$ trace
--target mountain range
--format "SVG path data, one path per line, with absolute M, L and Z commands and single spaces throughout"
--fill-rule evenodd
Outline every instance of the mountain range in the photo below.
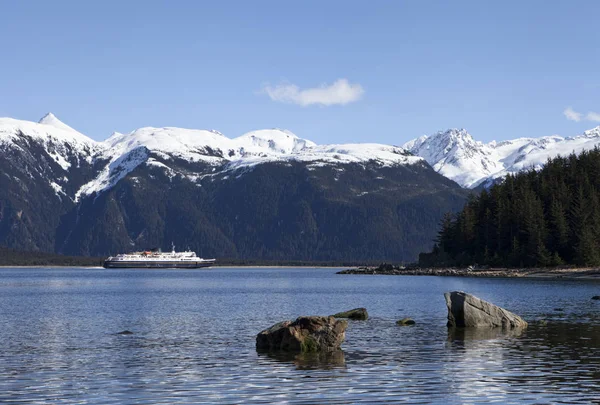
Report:
M 593 147 L 600 139 L 599 128 L 573 138 L 550 137 L 483 144 L 476 141 L 464 130 L 451 130 L 413 140 L 402 147 L 370 143 L 358 144 L 319 145 L 281 129 L 259 130 L 231 139 L 216 131 L 173 128 L 141 128 L 127 134 L 115 133 L 103 142 L 95 141 L 63 123 L 50 113 L 37 123 L 0 117 L 0 245 L 14 248 L 77 255 L 104 255 L 153 247 L 189 247 L 205 257 L 269 260 L 372 261 L 412 261 L 422 251 L 429 249 L 444 213 L 461 209 L 470 188 L 492 181 L 507 173 L 542 164 L 548 156 Z
M 152 247 L 168 247 L 173 243 L 180 248 L 190 247 L 203 256 L 269 260 L 414 260 L 419 252 L 428 247 L 443 213 L 460 209 L 467 193 L 455 183 L 435 172 L 424 160 L 399 147 L 376 144 L 317 145 L 288 131 L 276 129 L 256 131 L 231 139 L 216 131 L 170 128 L 142 128 L 127 134 L 115 133 L 103 142 L 96 142 L 48 114 L 37 123 L 6 118 L 0 119 L 0 245 L 21 249 L 44 251 L 75 255 L 103 255 Z
M 510 173 L 514 174 L 526 169 L 540 170 L 549 159 L 559 155 L 566 156 L 572 153 L 578 154 L 583 150 L 590 150 L 600 144 L 600 126 L 573 137 L 563 137 L 556 135 L 537 138 L 521 138 L 498 142 L 494 141 L 487 143 L 476 141 L 465 129 L 451 129 L 439 132 L 430 136 L 423 136 L 412 140 L 404 144 L 403 148 L 418 156 L 422 157 L 439 173 L 455 181 L 463 187 L 470 188 L 489 185 L 503 178 Z

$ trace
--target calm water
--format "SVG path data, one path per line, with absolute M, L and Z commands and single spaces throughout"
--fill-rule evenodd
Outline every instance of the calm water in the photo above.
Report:
M 332 269 L 217 269 L 202 270 L 0 269 L 0 404 L 23 403 L 288 403 L 592 403 L 600 401 L 600 302 L 591 300 L 591 296 L 600 294 L 600 283 L 567 281 L 340 275 Z M 325 315 L 360 306 L 366 307 L 371 317 L 367 322 L 350 322 L 342 354 L 326 357 L 283 357 L 255 352 L 255 334 L 277 321 L 313 314 Z M 521 335 L 500 335 L 490 332 L 451 334 L 445 326 L 446 312 L 443 291 L 464 290 L 518 313 L 533 325 Z M 418 323 L 412 327 L 396 327 L 395 320 L 411 315 Z M 548 320 L 547 326 L 533 324 L 540 319 Z M 134 331 L 133 335 L 116 335 L 123 330 Z

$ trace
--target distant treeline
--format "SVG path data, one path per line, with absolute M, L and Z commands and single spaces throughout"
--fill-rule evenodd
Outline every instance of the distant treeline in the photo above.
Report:
M 77 256 L 66 256 L 41 252 L 21 251 L 0 246 L 0 266 L 71 266 L 75 267 L 102 266 L 104 258 Z M 359 265 L 376 264 L 380 263 L 363 263 L 339 261 L 340 262 L 324 261 L 308 261 L 276 260 L 255 260 L 233 259 L 223 258 L 225 259 L 217 259 L 216 266 L 304 266 L 327 267 L 350 267 Z
M 0 266 L 72 266 L 76 267 L 81 266 L 101 266 L 103 262 L 103 258 L 94 257 L 72 256 L 66 256 L 42 252 L 22 251 L 17 250 L 0 246 Z
M 287 267 L 285 266 L 293 267 L 297 266 L 316 267 L 347 267 L 370 266 L 377 266 L 381 264 L 381 261 L 369 261 L 365 262 L 347 261 L 312 261 L 290 260 L 277 260 L 229 259 L 226 258 L 222 259 L 217 259 L 215 266 L 246 266 L 250 267 L 255 266 L 276 266 Z
M 556 266 L 566 264 L 585 266 L 600 266 L 600 149 L 596 149 L 578 154 L 552 159 L 539 171 L 531 170 L 506 177 L 501 183 L 481 192 L 478 196 L 471 196 L 462 211 L 455 215 L 446 215 L 431 253 L 422 253 L 419 258 L 420 266 L 464 266 L 474 264 L 508 267 Z

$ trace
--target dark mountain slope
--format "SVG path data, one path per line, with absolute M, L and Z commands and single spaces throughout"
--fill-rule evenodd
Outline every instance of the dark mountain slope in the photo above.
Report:
M 189 247 L 204 256 L 268 260 L 414 260 L 419 251 L 429 245 L 444 212 L 458 210 L 463 204 L 466 192 L 424 164 L 389 167 L 350 164 L 309 167 L 303 162 L 266 163 L 247 169 L 207 176 L 199 182 L 193 182 L 182 176 L 169 177 L 169 173 L 160 167 L 140 165 L 112 189 L 95 197 L 87 198 L 63 218 L 58 234 L 57 251 L 70 254 L 99 255 L 158 246 L 165 248 L 172 242 L 180 248 Z
M 15 140 L 10 143 L 0 143 L 0 217 L 0 244 L 27 250 L 54 251 L 54 235 L 61 216 L 75 206 L 72 197 L 75 192 L 84 182 L 93 177 L 95 170 L 94 165 L 82 159 L 79 154 L 66 148 L 60 143 L 55 144 L 50 141 L 43 142 L 39 139 L 18 132 Z M 65 167 L 58 164 L 51 154 L 59 154 L 58 149 L 61 149 Z

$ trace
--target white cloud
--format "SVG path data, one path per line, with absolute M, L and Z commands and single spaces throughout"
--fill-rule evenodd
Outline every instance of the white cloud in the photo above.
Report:
M 596 112 L 591 112 L 591 111 L 586 114 L 574 111 L 570 106 L 563 111 L 563 113 L 567 119 L 577 122 L 579 122 L 583 120 L 587 121 L 600 122 L 600 113 Z
M 267 85 L 263 87 L 262 92 L 267 94 L 273 101 L 297 104 L 303 106 L 307 106 L 317 104 L 325 106 L 336 105 L 336 104 L 343 105 L 357 101 L 361 98 L 365 91 L 360 84 L 350 84 L 347 79 L 337 79 L 331 86 L 324 84 L 318 87 L 313 88 L 301 89 L 296 85 L 289 83 L 273 86 Z
M 585 117 L 588 121 L 600 122 L 600 113 L 594 112 L 588 112 Z
M 563 113 L 568 120 L 576 121 L 577 122 L 581 121 L 583 114 L 580 113 L 575 111 L 570 107 L 567 107 L 563 112 Z

